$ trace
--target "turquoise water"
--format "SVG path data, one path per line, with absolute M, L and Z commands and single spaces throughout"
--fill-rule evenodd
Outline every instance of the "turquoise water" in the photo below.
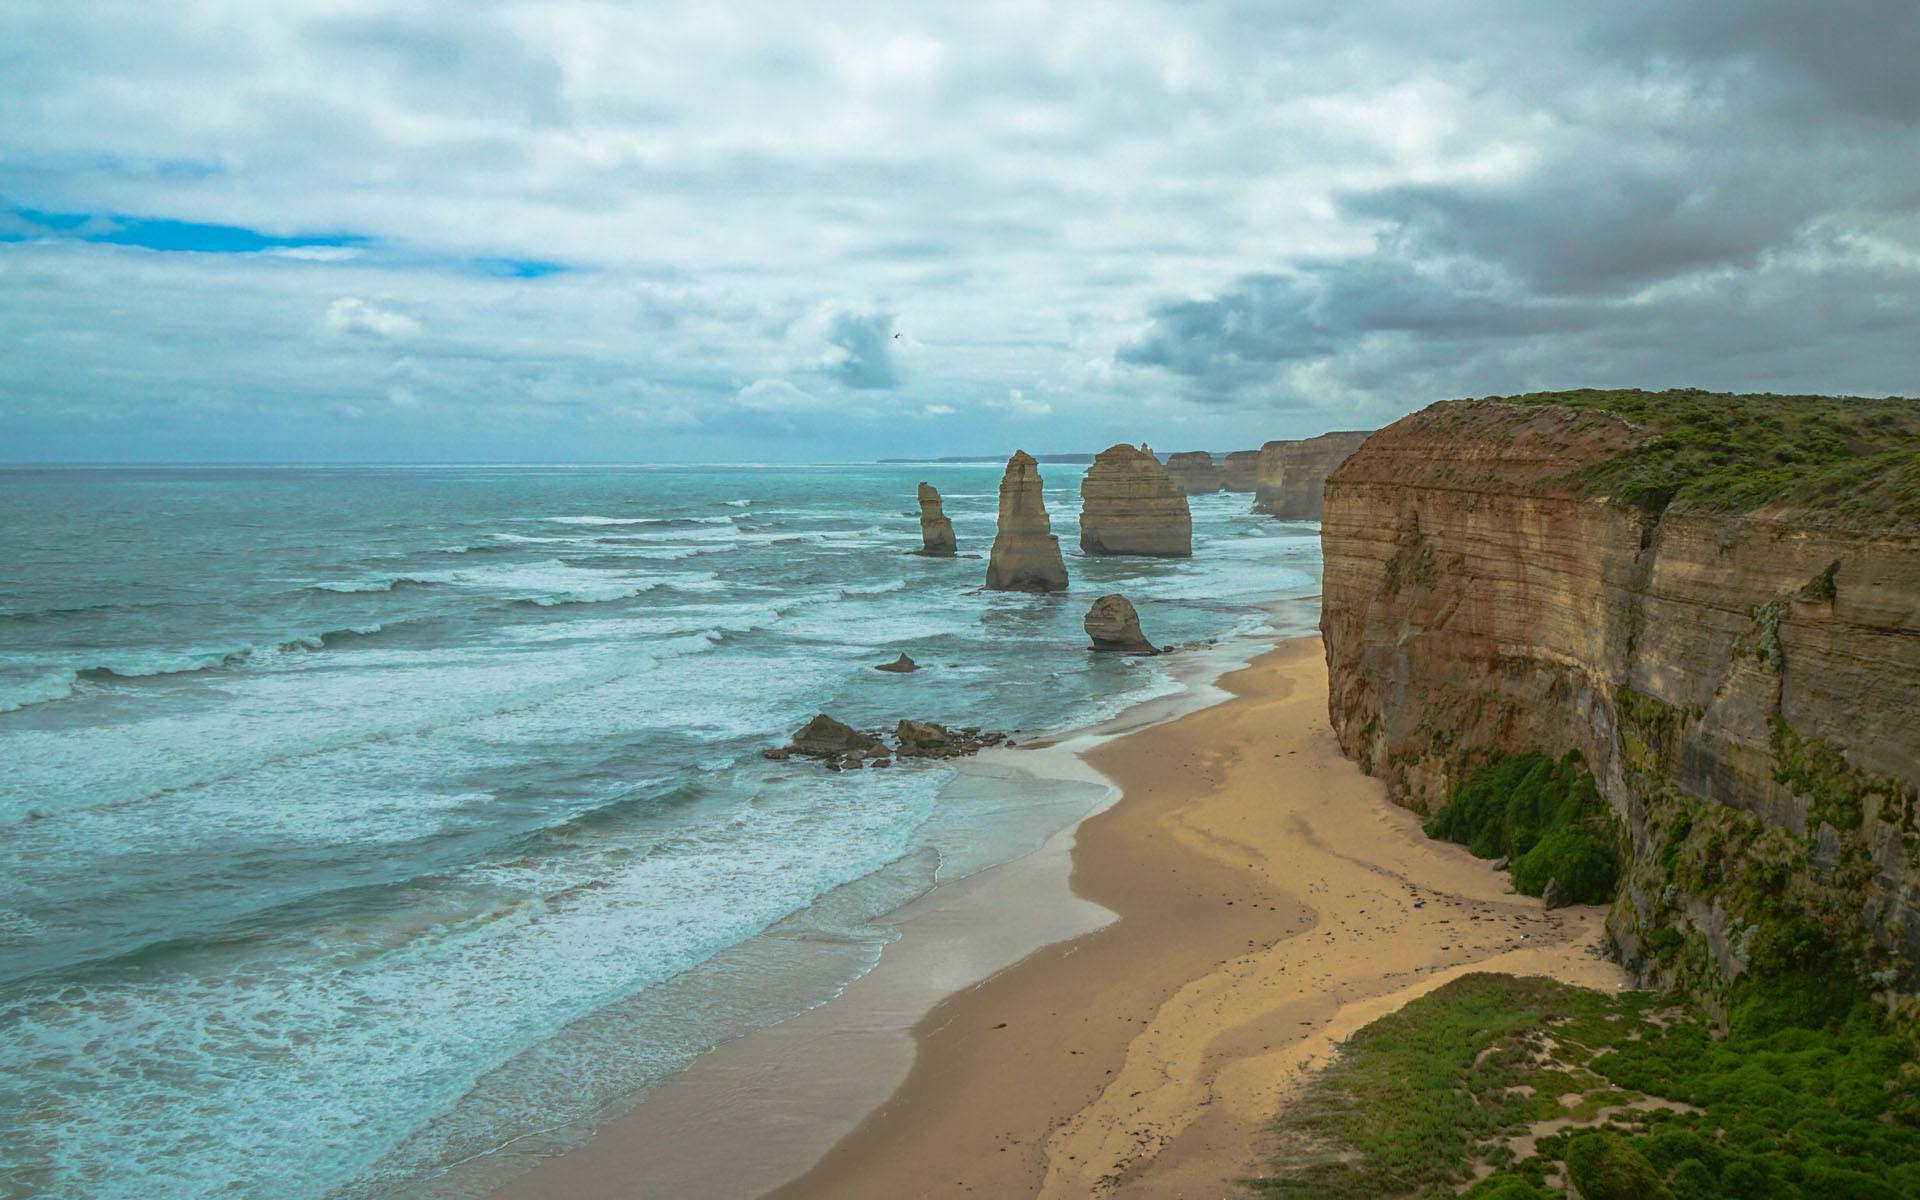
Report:
M 578 468 L 102 469 L 0 470 L 0 1195 L 76 1197 L 312 1197 L 459 1193 L 458 1164 L 605 1110 L 721 1039 L 792 1014 L 870 966 L 886 936 L 865 923 L 945 877 L 1012 856 L 1085 811 L 1089 796 L 1062 790 L 956 800 L 942 765 L 838 775 L 758 757 L 816 710 L 865 726 L 911 717 L 1029 732 L 1086 724 L 1173 687 L 1164 661 L 1088 655 L 1078 621 L 1094 595 L 1124 589 L 1162 643 L 1311 625 L 1318 602 L 1316 531 L 1247 515 L 1247 496 L 1197 497 L 1192 562 L 1073 556 L 1079 467 L 1046 467 L 1047 497 L 1075 582 L 1066 598 L 979 593 L 985 560 L 915 558 L 914 483 L 926 477 L 944 492 L 964 554 L 991 542 L 995 467 L 838 466 L 814 468 Z M 905 650 L 927 668 L 908 677 L 870 670 Z

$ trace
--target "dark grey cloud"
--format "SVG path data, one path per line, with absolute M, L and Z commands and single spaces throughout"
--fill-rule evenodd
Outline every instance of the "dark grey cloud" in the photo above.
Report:
M 889 389 L 900 385 L 901 377 L 893 350 L 896 316 L 890 313 L 859 313 L 848 311 L 837 314 L 829 323 L 827 341 L 839 351 L 838 360 L 829 367 L 829 374 L 840 383 L 852 389 Z
M 1488 146 L 1516 151 L 1478 171 L 1337 189 L 1331 198 L 1340 217 L 1371 232 L 1371 244 L 1340 255 L 1294 256 L 1225 276 L 1205 296 L 1167 296 L 1145 306 L 1146 329 L 1117 348 L 1115 363 L 1167 371 L 1193 400 L 1257 405 L 1276 395 L 1377 393 L 1418 379 L 1441 394 L 1614 382 L 1910 392 L 1919 389 L 1907 348 L 1920 334 L 1909 314 L 1920 308 L 1920 73 L 1911 69 L 1911 48 L 1920 44 L 1920 5 L 1871 1 L 1817 7 L 1778 0 L 1713 0 L 1678 6 L 1616 6 L 1557 19 L 1536 6 L 1476 5 L 1481 17 L 1510 16 L 1475 54 L 1456 44 L 1450 67 L 1489 112 L 1521 123 L 1488 131 Z M 1411 52 L 1385 29 L 1376 51 Z
M 1683 4 L 1601 6 L 1593 43 L 1610 53 L 1627 55 L 1649 64 L 1678 60 L 1746 72 L 1745 83 L 1759 93 L 1770 93 L 1773 113 L 1810 109 L 1818 116 L 1844 115 L 1906 121 L 1920 117 L 1920 73 L 1915 70 L 1916 47 L 1920 47 L 1920 7 L 1907 0 L 1850 0 L 1821 4 L 1792 0 L 1698 0 Z

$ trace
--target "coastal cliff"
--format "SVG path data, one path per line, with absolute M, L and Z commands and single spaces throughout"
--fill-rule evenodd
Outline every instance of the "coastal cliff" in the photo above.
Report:
M 1148 448 L 1122 444 L 1115 445 L 1098 454 L 1082 480 L 1083 509 L 1080 518 L 1080 547 L 1088 555 L 1134 555 L 1168 557 L 1190 557 L 1192 553 L 1192 521 L 1187 499 Z
M 1229 452 L 1225 457 L 1222 470 L 1222 490 L 1233 492 L 1252 492 L 1256 490 L 1259 470 L 1260 451 L 1255 450 Z
M 1322 517 L 1324 487 L 1327 477 L 1371 435 L 1369 431 L 1337 431 L 1302 440 L 1275 440 L 1263 444 L 1258 460 L 1253 511 L 1285 520 L 1317 521 Z
M 1202 495 L 1221 491 L 1224 481 L 1223 469 L 1207 451 L 1174 452 L 1166 460 L 1165 469 L 1170 479 L 1187 495 Z
M 1578 751 L 1618 824 L 1624 874 L 1608 927 L 1624 961 L 1645 979 L 1684 984 L 1710 999 L 1792 929 L 1818 928 L 1818 943 L 1882 984 L 1913 979 L 1920 951 L 1920 412 L 1914 401 L 1586 392 L 1436 404 L 1374 434 L 1329 477 L 1325 490 L 1323 632 L 1330 671 L 1329 714 L 1343 749 L 1405 805 L 1431 813 L 1473 769 L 1511 754 Z

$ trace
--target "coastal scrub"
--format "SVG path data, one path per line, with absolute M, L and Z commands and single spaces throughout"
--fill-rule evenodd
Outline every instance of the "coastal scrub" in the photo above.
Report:
M 1555 880 L 1573 903 L 1600 904 L 1610 901 L 1620 872 L 1618 829 L 1577 752 L 1569 752 L 1557 761 L 1539 752 L 1511 756 L 1469 774 L 1455 789 L 1449 801 L 1424 825 L 1428 836 L 1464 844 L 1479 858 L 1509 858 L 1515 889 L 1526 895 L 1541 896 Z
M 1763 963 L 1758 978 L 1736 986 L 1734 1018 L 1722 1032 L 1702 1009 L 1645 991 L 1608 995 L 1543 979 L 1481 974 L 1464 976 L 1359 1031 L 1304 1098 L 1278 1119 L 1281 1156 L 1272 1175 L 1249 1183 L 1258 1194 L 1279 1197 L 1442 1197 L 1465 1185 L 1472 1200 L 1527 1200 L 1564 1195 L 1569 1178 L 1584 1197 L 1672 1197 L 1676 1200 L 1887 1200 L 1920 1194 L 1920 1065 L 1910 1033 L 1890 1022 L 1866 994 L 1829 978 L 1784 982 Z M 1812 1009 L 1795 1004 L 1813 981 L 1827 997 Z

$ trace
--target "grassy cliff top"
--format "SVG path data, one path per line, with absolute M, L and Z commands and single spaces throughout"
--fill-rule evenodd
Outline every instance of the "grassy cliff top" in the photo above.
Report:
M 1819 520 L 1880 529 L 1920 530 L 1920 399 L 1712 393 L 1687 388 L 1658 392 L 1587 389 L 1485 398 L 1490 401 L 1609 412 L 1655 435 L 1624 455 L 1593 464 L 1579 473 L 1587 490 L 1656 511 L 1672 503 L 1695 510 L 1735 512 L 1780 505 Z

